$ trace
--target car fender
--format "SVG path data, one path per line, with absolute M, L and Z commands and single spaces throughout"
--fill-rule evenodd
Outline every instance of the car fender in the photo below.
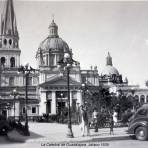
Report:
M 146 127 L 148 130 L 148 122 L 146 121 L 142 121 L 140 122 L 135 125 L 134 132 L 135 133 L 137 128 L 143 126 L 141 127 Z
M 148 130 L 148 122 L 146 121 L 139 121 L 141 122 L 136 122 L 129 127 L 128 129 L 128 133 L 133 134 L 135 134 L 136 129 L 141 126 L 146 127 L 147 127 Z

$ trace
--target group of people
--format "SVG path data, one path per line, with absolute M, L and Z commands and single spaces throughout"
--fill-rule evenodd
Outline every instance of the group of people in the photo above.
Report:
M 86 106 L 81 105 L 83 106 L 80 107 L 81 111 L 81 122 L 80 126 L 81 132 L 81 136 L 84 136 L 86 132 L 87 137 L 88 136 L 90 135 L 90 123 L 87 110 Z M 110 127 L 110 134 L 114 134 L 113 129 L 114 126 L 117 121 L 117 115 L 115 111 L 114 113 L 110 113 L 109 121 Z M 98 127 L 99 129 L 98 124 L 98 114 L 97 109 L 94 109 L 93 113 L 92 114 L 92 119 L 95 126 L 95 132 L 98 132 Z

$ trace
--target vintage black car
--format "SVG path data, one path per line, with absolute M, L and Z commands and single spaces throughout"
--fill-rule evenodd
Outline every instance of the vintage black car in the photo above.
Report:
M 134 134 L 136 138 L 136 139 L 141 140 L 148 140 L 148 104 L 145 104 L 137 110 L 129 120 L 128 131 L 129 134 Z

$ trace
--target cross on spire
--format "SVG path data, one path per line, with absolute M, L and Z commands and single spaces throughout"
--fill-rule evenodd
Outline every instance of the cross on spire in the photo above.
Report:
M 52 19 L 54 22 L 54 14 L 52 14 Z

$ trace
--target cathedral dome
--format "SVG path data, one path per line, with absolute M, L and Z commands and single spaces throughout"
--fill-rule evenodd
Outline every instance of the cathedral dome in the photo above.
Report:
M 40 43 L 42 44 L 40 44 L 38 49 L 44 51 L 49 51 L 51 49 L 52 51 L 67 52 L 69 51 L 69 47 L 67 43 L 58 36 L 58 27 L 54 21 L 53 19 L 51 23 L 49 26 L 49 35 L 45 40 Z
M 58 37 L 49 37 L 51 36 L 47 37 L 44 41 L 43 40 L 39 46 L 39 49 L 43 49 L 41 50 L 46 51 L 50 49 L 63 52 L 68 52 L 69 51 L 69 47 L 67 43 L 60 38 Z
M 59 37 L 58 32 L 58 27 L 54 21 L 53 19 L 52 21 L 48 28 L 49 28 L 49 34 L 47 38 L 41 42 L 39 46 L 36 54 L 36 58 L 39 66 L 43 66 L 56 67 L 58 65 L 58 61 L 59 61 L 63 58 L 65 53 L 69 53 L 72 57 L 72 50 L 70 49 L 69 48 L 68 44 L 62 39 Z
M 110 53 L 108 53 L 108 56 L 106 58 L 106 65 L 101 74 L 104 76 L 105 75 L 109 76 L 114 75 L 119 76 L 119 72 L 118 71 L 112 64 L 112 56 L 111 58 Z
M 119 73 L 118 71 L 115 67 L 108 65 L 106 65 L 102 72 L 102 75 L 107 75 L 108 76 L 113 75 L 117 75 L 118 77 Z

